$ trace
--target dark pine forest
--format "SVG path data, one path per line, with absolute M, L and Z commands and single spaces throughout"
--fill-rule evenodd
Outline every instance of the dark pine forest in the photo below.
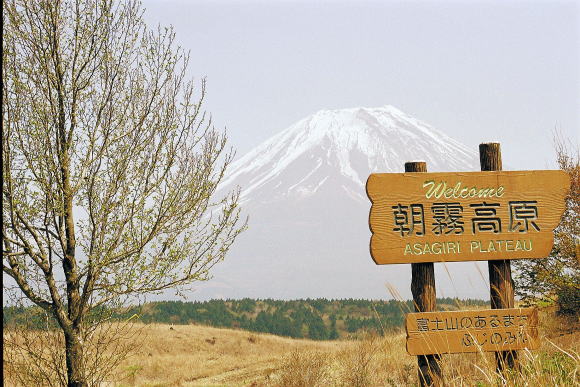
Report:
M 414 311 L 412 301 L 345 299 L 340 300 L 314 299 L 291 300 L 253 299 L 246 298 L 237 300 L 217 300 L 190 302 L 176 301 L 149 302 L 142 305 L 128 307 L 121 309 L 97 311 L 101 314 L 110 314 L 114 320 L 124 320 L 133 319 L 146 324 L 157 323 L 179 325 L 194 324 L 237 329 L 297 338 L 307 338 L 315 340 L 333 340 L 361 335 L 366 332 L 372 332 L 380 335 L 404 328 L 404 314 Z M 18 325 L 31 325 L 39 329 L 43 329 L 54 324 L 38 308 L 26 307 L 3 307 L 3 326 Z M 463 300 L 448 298 L 437 299 L 438 310 L 451 310 L 489 307 L 489 302 L 480 300 Z

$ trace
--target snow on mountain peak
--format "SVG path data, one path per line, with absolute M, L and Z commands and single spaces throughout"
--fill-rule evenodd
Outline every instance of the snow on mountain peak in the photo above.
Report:
M 334 110 L 321 110 L 299 121 L 264 142 L 230 165 L 222 186 L 226 188 L 234 184 L 242 187 L 242 201 L 251 199 L 268 200 L 287 197 L 301 198 L 315 194 L 325 185 L 332 183 L 354 199 L 365 201 L 364 184 L 369 173 L 402 171 L 404 162 L 423 157 L 431 171 L 454 170 L 474 170 L 477 166 L 477 154 L 431 126 L 410 116 L 393 106 L 387 105 L 381 107 L 371 108 L 360 107 Z

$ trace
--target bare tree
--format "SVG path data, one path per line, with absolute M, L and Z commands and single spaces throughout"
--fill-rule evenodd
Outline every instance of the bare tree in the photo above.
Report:
M 132 297 L 168 289 L 182 291 L 197 281 L 206 280 L 211 267 L 223 258 L 236 237 L 245 226 L 239 221 L 238 192 L 232 192 L 218 200 L 211 199 L 233 155 L 226 147 L 226 135 L 215 129 L 202 107 L 205 94 L 205 81 L 195 84 L 185 78 L 189 55 L 174 44 L 174 32 L 170 29 L 149 30 L 143 20 L 140 4 L 133 0 L 116 3 L 112 0 L 3 0 L 4 12 L 2 121 L 3 203 L 3 272 L 13 280 L 15 289 L 54 318 L 63 334 L 68 386 L 87 386 L 84 333 L 101 320 L 87 318 L 96 308 L 121 303 Z

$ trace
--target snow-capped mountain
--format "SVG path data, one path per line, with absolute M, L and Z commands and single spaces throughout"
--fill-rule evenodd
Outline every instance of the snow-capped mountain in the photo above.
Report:
M 232 164 L 222 187 L 226 188 L 232 184 L 240 185 L 243 189 L 243 200 L 279 200 L 287 198 L 301 198 L 314 195 L 326 184 L 330 184 L 333 178 L 341 176 L 343 192 L 356 200 L 368 201 L 363 188 L 369 173 L 400 171 L 405 161 L 421 159 L 426 161 L 430 170 L 469 170 L 477 167 L 476 154 L 463 145 L 430 126 L 404 113 L 393 106 L 387 106 L 375 108 L 356 108 L 337 110 L 322 110 L 303 119 L 263 143 Z
M 392 106 L 319 111 L 301 120 L 274 136 L 231 164 L 221 187 L 222 193 L 241 186 L 243 212 L 249 216 L 249 229 L 240 236 L 223 263 L 214 268 L 214 278 L 199 289 L 198 298 L 226 297 L 293 298 L 319 297 L 336 298 L 389 298 L 385 283 L 389 284 L 406 297 L 410 296 L 410 265 L 375 265 L 368 252 L 369 239 L 368 218 L 370 203 L 365 192 L 365 184 L 369 174 L 376 172 L 403 172 L 405 161 L 426 160 L 429 171 L 454 171 L 479 170 L 477 153 L 425 123 L 414 118 Z M 438 280 L 439 296 L 455 296 L 453 286 L 468 287 L 471 291 L 462 290 L 461 297 L 483 296 L 487 288 L 478 271 L 472 268 L 473 276 L 454 276 L 451 285 Z

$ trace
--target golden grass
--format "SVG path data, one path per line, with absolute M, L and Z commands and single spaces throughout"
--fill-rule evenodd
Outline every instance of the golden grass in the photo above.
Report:
M 405 334 L 402 332 L 381 337 L 370 335 L 360 340 L 324 342 L 283 338 L 271 335 L 197 326 L 182 326 L 152 325 L 146 327 L 142 339 L 144 347 L 124 367 L 138 369 L 133 380 L 126 380 L 124 385 L 147 386 L 233 386 L 304 387 L 327 386 L 361 387 L 368 386 L 411 386 L 417 383 L 416 358 L 408 355 L 405 350 Z M 562 320 L 555 320 L 544 315 L 543 328 L 542 349 L 533 352 L 519 351 L 524 376 L 508 375 L 503 378 L 496 374 L 493 353 L 444 355 L 442 366 L 448 386 L 498 386 L 502 385 L 523 386 L 559 386 L 578 385 L 580 333 Z
M 331 354 L 345 343 L 333 342 L 318 342 L 285 338 L 264 334 L 259 334 L 238 330 L 224 329 L 192 325 L 184 326 L 173 326 L 158 324 L 144 326 L 140 340 L 142 344 L 137 353 L 125 362 L 117 377 L 127 370 L 135 370 L 133 380 L 125 381 L 125 385 L 148 386 L 241 386 L 267 382 L 281 364 L 280 359 L 294 351 L 301 352 L 317 351 Z
M 417 386 L 416 358 L 408 355 L 405 350 L 405 335 L 402 331 L 381 337 L 369 335 L 359 340 L 350 340 L 321 342 L 284 338 L 266 334 L 258 334 L 239 330 L 223 329 L 192 325 L 178 326 L 153 324 L 134 327 L 141 330 L 138 351 L 123 362 L 107 382 L 107 386 L 137 386 L 141 387 L 188 386 L 314 387 L 319 386 L 355 387 L 378 386 Z M 580 357 L 578 320 L 561 320 L 542 312 L 541 324 L 542 346 L 538 351 L 519 351 L 523 376 L 507 374 L 503 377 L 496 374 L 493 353 L 443 355 L 442 366 L 447 386 L 579 386 Z M 4 382 L 9 382 L 9 376 L 5 375 Z

